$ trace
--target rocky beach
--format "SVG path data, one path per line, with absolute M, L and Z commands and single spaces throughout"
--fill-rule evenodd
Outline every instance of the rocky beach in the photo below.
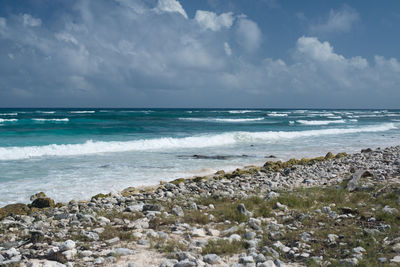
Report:
M 228 173 L 219 171 L 212 175 L 174 180 L 155 187 L 139 188 L 130 187 L 117 194 L 97 194 L 88 201 L 71 201 L 67 203 L 56 203 L 42 192 L 31 197 L 32 204 L 11 204 L 0 209 L 0 266 L 158 266 L 162 267 L 211 266 L 255 266 L 259 267 L 288 266 L 395 266 L 400 263 L 400 146 L 383 149 L 365 149 L 353 155 L 328 153 L 324 156 L 311 159 L 292 159 L 283 163 L 272 157 L 262 166 L 251 166 Z

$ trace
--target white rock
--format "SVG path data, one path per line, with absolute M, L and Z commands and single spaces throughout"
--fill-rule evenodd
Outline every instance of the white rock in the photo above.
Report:
M 206 235 L 205 230 L 202 228 L 196 228 L 192 230 L 192 235 L 195 237 L 205 237 Z
M 240 235 L 236 234 L 232 234 L 229 238 L 230 243 L 231 242 L 236 241 L 240 241 L 241 239 Z
M 65 241 L 59 248 L 61 252 L 62 251 L 70 250 L 74 249 L 76 245 L 74 241 L 70 240 Z
M 396 256 L 390 260 L 390 262 L 399 263 L 400 263 L 400 256 L 398 256 L 400 255 Z
M 75 255 L 77 254 L 77 250 L 75 249 L 70 249 L 72 250 L 67 250 L 61 253 L 66 257 L 66 259 L 69 261 L 73 259 L 74 259 Z

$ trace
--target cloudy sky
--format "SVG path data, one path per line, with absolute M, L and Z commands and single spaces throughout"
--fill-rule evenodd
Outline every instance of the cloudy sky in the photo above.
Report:
M 360 0 L 350 1 L 331 1 L 311 0 L 307 1 L 253 0 L 92 0 L 0 0 L 0 107 L 221 107 L 310 108 L 400 108 L 400 1 L 390 0 L 380 2 Z

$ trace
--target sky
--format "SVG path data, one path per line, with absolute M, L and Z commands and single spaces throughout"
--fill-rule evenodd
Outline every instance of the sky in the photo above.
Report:
M 344 1 L 310 0 L 306 1 L 288 0 L 95 0 L 0 0 L 0 107 L 110 107 L 219 108 L 400 108 L 400 0 L 376 1 L 362 0 Z

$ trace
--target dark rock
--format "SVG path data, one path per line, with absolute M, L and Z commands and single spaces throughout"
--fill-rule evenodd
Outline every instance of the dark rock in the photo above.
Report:
M 62 263 L 66 263 L 68 261 L 66 257 L 61 251 L 57 251 L 57 252 L 52 251 L 47 255 L 47 259 L 50 260 L 56 261 Z
M 44 236 L 45 236 L 43 232 L 38 230 L 34 230 L 30 231 L 31 238 L 30 239 L 32 243 L 36 243 L 40 242 L 44 240 Z
M 143 207 L 143 211 L 161 211 L 163 209 L 161 205 L 157 204 L 145 204 Z
M 373 151 L 371 148 L 366 148 L 368 149 L 363 149 L 362 148 L 361 153 L 369 153 Z
M 55 205 L 54 200 L 51 200 L 53 199 L 47 197 L 43 198 L 39 197 L 41 198 L 36 198 L 31 204 L 30 206 L 32 207 L 42 209 L 40 208 L 54 207 Z

